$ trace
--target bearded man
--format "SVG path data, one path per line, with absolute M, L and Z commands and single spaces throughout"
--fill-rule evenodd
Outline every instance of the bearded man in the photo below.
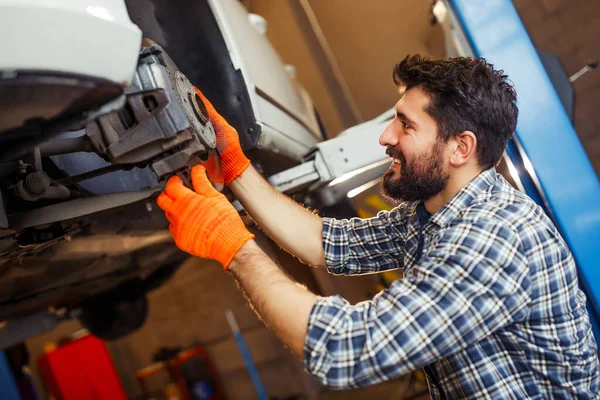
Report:
M 284 249 L 309 265 L 325 267 L 333 274 L 356 275 L 403 268 L 404 276 L 370 300 L 352 306 L 340 296 L 318 297 L 292 281 L 261 251 L 227 199 L 212 188 L 203 167 L 195 167 L 192 174 L 194 190 L 187 189 L 177 177 L 171 178 L 157 204 L 166 211 L 177 246 L 193 255 L 218 260 L 240 283 L 261 318 L 287 346 L 303 360 L 308 371 L 329 387 L 343 389 L 374 384 L 422 368 L 426 371 L 432 398 L 461 399 L 598 398 L 600 385 L 597 350 L 585 304 L 585 296 L 578 288 L 577 269 L 568 247 L 548 216 L 528 196 L 512 188 L 495 169 L 516 126 L 518 114 L 515 91 L 504 74 L 480 58 L 434 59 L 416 55 L 407 57 L 394 68 L 393 78 L 401 97 L 395 105 L 395 117 L 378 140 L 393 161 L 383 180 L 383 193 L 401 204 L 370 219 L 323 219 L 274 190 L 257 172 L 243 154 L 236 131 L 206 102 L 219 139 L 219 149 L 226 183 L 259 226 Z

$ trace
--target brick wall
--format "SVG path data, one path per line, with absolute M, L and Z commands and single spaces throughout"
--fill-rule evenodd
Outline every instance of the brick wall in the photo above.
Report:
M 589 59 L 600 59 L 600 1 L 596 0 L 514 0 L 514 4 L 520 14 L 524 24 L 529 32 L 533 42 L 540 49 L 558 55 L 568 75 L 572 75 L 585 65 Z M 600 97 L 600 68 L 588 73 L 572 84 L 575 90 L 575 128 L 586 151 L 598 175 L 600 176 L 600 114 L 598 104 Z

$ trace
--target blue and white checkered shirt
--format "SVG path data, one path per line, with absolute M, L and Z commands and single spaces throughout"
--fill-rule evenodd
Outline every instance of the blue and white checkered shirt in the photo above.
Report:
M 493 168 L 482 173 L 461 190 L 453 199 L 421 226 L 425 210 L 421 203 L 405 203 L 390 211 L 382 211 L 375 218 L 342 220 L 323 218 L 323 241 L 328 269 L 335 274 L 363 274 L 398 268 L 404 268 L 404 276 L 372 299 L 352 306 L 339 295 L 318 299 L 311 312 L 303 358 L 308 371 L 332 388 L 352 388 L 374 384 L 425 367 L 432 397 L 452 399 L 495 399 L 600 398 L 600 383 L 597 348 L 585 306 L 585 296 L 578 288 L 577 272 L 571 253 L 552 222 L 530 198 L 512 188 Z

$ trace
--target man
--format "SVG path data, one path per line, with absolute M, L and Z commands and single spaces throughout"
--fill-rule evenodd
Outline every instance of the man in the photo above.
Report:
M 527 196 L 515 190 L 494 170 L 517 123 L 516 94 L 504 75 L 480 58 L 435 59 L 409 55 L 395 67 L 393 77 L 400 94 L 395 117 L 379 139 L 393 161 L 383 180 L 383 193 L 403 203 L 391 211 L 381 211 L 375 218 L 339 220 L 318 217 L 275 190 L 256 172 L 242 153 L 236 131 L 206 102 L 217 132 L 225 182 L 261 228 L 283 248 L 312 266 L 325 266 L 334 274 L 362 274 L 403 267 L 404 277 L 368 301 L 352 306 L 339 296 L 318 297 L 291 281 L 257 246 L 234 209 L 221 194 L 212 189 L 203 167 L 195 167 L 192 173 L 195 192 L 184 187 L 179 178 L 171 178 L 157 202 L 165 211 L 178 247 L 192 254 L 220 261 L 240 283 L 263 320 L 288 347 L 304 360 L 307 370 L 329 387 L 342 389 L 369 385 L 425 367 L 433 398 L 598 398 L 600 390 L 597 350 L 585 306 L 585 295 L 578 289 L 576 268 L 568 247 L 544 212 Z

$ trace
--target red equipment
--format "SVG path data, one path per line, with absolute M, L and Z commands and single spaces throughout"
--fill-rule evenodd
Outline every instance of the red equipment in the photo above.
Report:
M 59 346 L 56 350 L 51 351 L 39 357 L 38 364 L 47 390 L 58 400 L 128 400 L 104 342 L 90 334 Z

